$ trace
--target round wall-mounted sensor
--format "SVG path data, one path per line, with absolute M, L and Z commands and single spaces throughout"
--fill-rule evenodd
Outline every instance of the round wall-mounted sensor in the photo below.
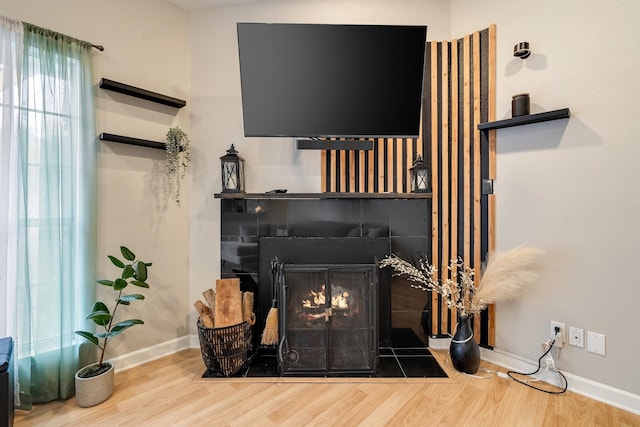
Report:
M 528 42 L 519 42 L 521 43 L 517 43 L 514 47 L 514 56 L 523 59 L 525 59 L 529 57 L 531 53 Z

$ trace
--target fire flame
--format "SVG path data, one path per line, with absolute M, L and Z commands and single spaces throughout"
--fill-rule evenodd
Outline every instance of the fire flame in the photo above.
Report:
M 309 293 L 310 299 L 302 300 L 302 306 L 305 308 L 317 308 L 320 306 L 325 305 L 326 301 L 325 292 L 325 285 L 323 284 L 320 292 L 310 291 Z M 331 306 L 334 308 L 345 309 L 349 309 L 348 299 L 350 295 L 348 291 L 338 292 L 331 295 Z
M 320 306 L 325 304 L 326 300 L 324 293 L 325 291 L 325 285 L 323 284 L 320 292 L 310 291 L 309 295 L 310 295 L 312 299 L 307 299 L 302 301 L 303 307 L 308 308 L 317 308 Z
M 349 293 L 345 291 L 346 292 L 344 292 L 340 294 L 332 295 L 332 307 L 337 308 L 343 309 L 347 309 L 348 307 L 348 301 Z

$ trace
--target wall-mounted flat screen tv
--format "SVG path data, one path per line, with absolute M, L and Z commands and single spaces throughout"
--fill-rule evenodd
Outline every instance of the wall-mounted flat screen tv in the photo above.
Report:
M 296 24 L 237 23 L 243 114 L 245 137 L 416 137 L 419 132 L 427 26 Z

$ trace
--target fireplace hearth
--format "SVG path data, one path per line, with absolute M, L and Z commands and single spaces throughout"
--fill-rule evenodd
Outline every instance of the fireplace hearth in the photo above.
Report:
M 424 343 L 411 328 L 392 328 L 391 335 L 392 347 L 382 346 L 379 349 L 377 369 L 374 373 L 362 373 L 354 372 L 341 374 L 337 373 L 329 374 L 320 373 L 314 374 L 309 373 L 296 375 L 308 378 L 328 378 L 341 377 L 358 378 L 364 381 L 370 378 L 446 378 L 446 374 Z M 279 371 L 279 366 L 276 348 L 269 348 L 261 347 L 252 359 L 249 367 L 232 376 L 239 378 L 254 378 L 259 379 L 278 378 L 277 381 L 282 381 L 282 377 Z M 220 378 L 206 370 L 203 374 L 203 378 Z

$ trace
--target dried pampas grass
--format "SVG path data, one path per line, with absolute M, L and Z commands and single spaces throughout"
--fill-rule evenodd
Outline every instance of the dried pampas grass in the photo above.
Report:
M 394 276 L 403 276 L 410 282 L 412 287 L 427 291 L 434 291 L 441 295 L 449 308 L 455 308 L 460 316 L 467 316 L 473 313 L 477 313 L 491 304 L 514 297 L 526 286 L 535 280 L 539 276 L 534 270 L 535 262 L 543 252 L 539 249 L 527 247 L 518 247 L 504 253 L 495 253 L 489 256 L 483 270 L 482 278 L 477 288 L 474 283 L 474 270 L 466 265 L 461 258 L 451 260 L 448 268 L 450 277 L 437 278 L 437 269 L 424 257 L 420 259 L 416 266 L 392 254 L 387 256 L 379 262 L 379 268 L 392 267 Z
M 538 274 L 534 270 L 535 263 L 543 253 L 540 249 L 528 247 L 517 247 L 509 251 L 502 253 L 494 253 L 489 256 L 483 270 L 481 281 L 474 298 L 480 309 L 484 309 L 488 304 L 492 304 L 512 298 L 519 294 L 523 288 L 538 278 Z

